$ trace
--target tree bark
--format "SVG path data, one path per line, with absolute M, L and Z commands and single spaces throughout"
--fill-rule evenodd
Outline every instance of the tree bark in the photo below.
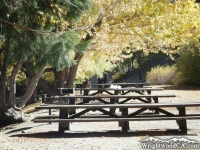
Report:
M 38 84 L 45 92 L 47 94 L 53 94 L 53 86 L 46 82 L 46 80 L 42 78 L 40 78 Z
M 65 86 L 65 72 L 66 74 L 65 69 L 61 70 L 63 71 L 55 72 L 55 87 L 60 88 Z
M 79 64 L 83 56 L 84 55 L 80 54 L 77 53 L 75 57 L 75 60 L 77 60 L 77 64 L 71 67 L 70 69 L 70 73 L 68 78 L 67 81 L 66 87 L 69 88 L 73 87 L 73 84 L 75 79 Z
M 16 106 L 20 108 L 23 107 L 24 104 L 29 100 L 33 93 L 37 85 L 37 84 L 43 73 L 45 68 L 45 64 L 33 77 L 30 82 L 29 86 L 25 94 L 17 101 Z
M 6 75 L 8 64 L 9 55 L 10 49 L 10 40 L 9 27 L 7 24 L 5 27 L 5 44 L 3 48 L 5 49 L 1 52 L 4 52 L 4 55 L 3 64 L 0 65 L 1 68 L 0 73 L 0 111 L 5 112 L 7 110 L 6 97 Z
M 5 74 L 1 69 L 0 82 L 0 90 L 1 88 L 0 93 L 0 113 L 3 112 L 5 112 L 7 108 L 6 101 L 6 87 L 5 82 L 6 78 Z
M 37 93 L 37 89 L 36 87 L 30 99 L 26 102 L 25 106 L 35 103 L 39 101 L 39 98 Z
M 17 73 L 20 69 L 25 59 L 25 57 L 21 58 L 13 68 L 12 71 L 10 79 L 9 87 L 10 89 L 9 96 L 8 107 L 14 107 L 15 101 L 15 87 L 16 89 L 15 84 L 16 84 L 15 81 Z
M 141 65 L 141 51 L 138 51 L 138 63 L 139 77 L 140 82 L 142 79 Z

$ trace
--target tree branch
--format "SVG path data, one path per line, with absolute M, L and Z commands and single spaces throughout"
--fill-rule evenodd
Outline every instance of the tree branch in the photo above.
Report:
M 8 21 L 2 18 L 0 18 L 0 20 L 6 23 L 21 29 L 31 31 L 32 32 L 43 33 L 45 32 L 38 31 L 33 29 L 26 26 L 15 24 Z
M 53 68 L 45 68 L 44 73 L 49 72 L 54 72 L 56 70 Z
M 79 7 L 67 0 L 65 1 L 67 2 L 71 5 L 77 8 L 80 12 L 84 13 Z

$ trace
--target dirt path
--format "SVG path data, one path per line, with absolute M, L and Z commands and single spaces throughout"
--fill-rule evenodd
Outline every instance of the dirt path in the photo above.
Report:
M 155 137 L 164 140 L 170 139 L 175 137 L 178 138 L 185 138 L 196 141 L 200 143 L 200 120 L 188 120 L 188 135 L 182 135 L 174 130 L 179 128 L 178 127 L 175 121 L 153 121 L 130 122 L 130 132 L 126 134 L 121 133 L 121 128 L 119 127 L 117 122 L 99 123 L 75 123 L 71 124 L 70 130 L 61 135 L 57 134 L 58 127 L 57 123 L 50 124 L 46 123 L 34 123 L 31 121 L 34 117 L 46 114 L 48 114 L 48 110 L 40 110 L 40 111 L 29 113 L 31 114 L 26 114 L 27 121 L 23 123 L 11 126 L 5 130 L 0 132 L 0 150 L 66 150 L 73 150 L 77 149 L 84 150 L 125 150 L 142 149 L 140 142 L 146 138 L 151 137 Z M 200 90 L 171 90 L 167 89 L 163 91 L 162 90 L 162 94 L 174 94 L 177 96 L 174 98 L 163 98 L 162 101 L 165 102 L 186 102 L 193 101 L 200 102 Z M 188 111 L 193 112 L 200 111 L 200 108 L 193 108 Z M 55 109 L 52 114 L 56 114 L 59 112 Z M 161 93 L 159 92 L 152 92 L 155 94 Z

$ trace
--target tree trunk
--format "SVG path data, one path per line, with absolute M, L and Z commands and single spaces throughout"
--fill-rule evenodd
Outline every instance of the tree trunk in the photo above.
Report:
M 55 72 L 55 87 L 60 88 L 65 86 L 65 72 L 66 74 L 65 69 L 61 70 L 63 71 Z
M 45 92 L 47 94 L 53 94 L 53 86 L 46 82 L 46 80 L 42 78 L 40 78 L 38 84 Z
M 31 94 L 31 98 L 26 102 L 26 106 L 30 104 L 32 104 L 38 101 L 39 100 L 37 96 L 37 89 L 36 87 L 32 95 Z M 34 76 L 35 75 L 28 74 L 26 78 L 26 91 L 27 91 L 30 85 L 30 83 L 32 79 Z
M 134 60 L 132 56 L 131 61 L 131 72 L 132 76 L 134 72 L 134 63 L 133 65 Z
M 37 94 L 37 89 L 36 87 L 31 97 L 26 103 L 25 105 L 27 106 L 28 105 L 35 103 L 39 101 L 38 92 Z
M 21 61 L 18 61 L 16 65 L 13 67 L 10 79 L 9 89 L 10 88 L 9 96 L 9 100 L 8 107 L 14 107 L 15 99 L 15 93 L 16 95 L 15 90 L 16 86 L 15 88 L 16 83 L 15 82 L 17 81 L 15 81 L 17 73 L 20 69 L 20 67 L 21 67 L 23 63 L 25 58 L 24 57 L 19 60 Z
M 77 64 L 73 66 L 70 68 L 70 72 L 67 82 L 66 87 L 69 88 L 73 87 L 73 85 L 76 75 L 79 64 L 83 56 L 82 54 L 76 54 L 75 59 L 76 61 L 77 59 Z
M 1 88 L 0 93 L 0 111 L 5 112 L 7 108 L 6 101 L 6 87 L 5 82 L 6 78 L 5 80 L 5 75 L 1 69 L 0 82 L 0 90 Z
M 3 48 L 5 49 L 1 52 L 4 52 L 3 63 L 4 64 L 0 64 L 0 91 L 0 111 L 3 110 L 1 111 L 5 112 L 7 108 L 6 101 L 6 75 L 8 63 L 8 59 L 10 50 L 10 37 L 9 30 L 9 26 L 6 25 L 5 28 L 6 32 L 5 33 L 5 46 Z
M 31 97 L 36 87 L 38 82 L 44 71 L 45 67 L 45 65 L 37 72 L 38 73 L 34 75 L 30 82 L 30 84 L 25 94 L 17 101 L 16 106 L 19 107 L 23 107 L 23 106 Z
M 141 51 L 138 51 L 138 63 L 139 77 L 140 82 L 142 79 L 141 65 Z

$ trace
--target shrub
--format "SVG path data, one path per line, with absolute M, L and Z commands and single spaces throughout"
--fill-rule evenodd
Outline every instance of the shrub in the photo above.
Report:
M 200 76 L 199 78 L 200 72 L 200 51 L 199 47 L 200 43 L 197 41 L 193 41 L 191 40 L 188 45 L 184 45 L 180 48 L 179 53 L 179 58 L 177 58 L 176 63 L 176 68 L 177 76 L 174 80 L 175 85 L 176 84 L 183 85 L 200 85 Z
M 155 84 L 159 85 L 164 84 L 172 84 L 172 81 L 175 76 L 175 68 L 174 66 L 170 66 L 166 65 L 168 66 L 157 66 L 153 68 L 148 72 L 147 71 L 146 78 L 146 82 L 151 83 L 149 84 L 154 84 L 155 86 Z
M 116 82 L 124 78 L 125 76 L 125 74 L 121 72 L 120 72 L 116 73 L 116 74 L 112 76 L 112 79 Z

